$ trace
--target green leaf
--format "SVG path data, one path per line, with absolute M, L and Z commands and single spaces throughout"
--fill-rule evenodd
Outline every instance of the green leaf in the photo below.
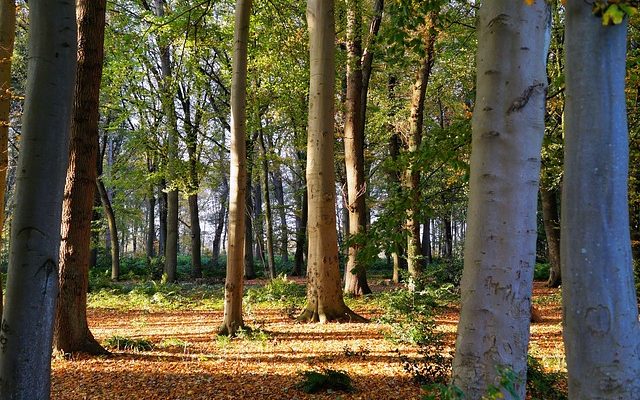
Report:
M 625 12 L 616 4 L 611 4 L 604 13 L 602 17 L 602 22 L 603 26 L 608 26 L 611 22 L 615 25 L 621 24 L 624 18 Z

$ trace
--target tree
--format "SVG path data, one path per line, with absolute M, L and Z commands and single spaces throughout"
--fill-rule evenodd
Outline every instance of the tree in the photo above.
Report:
M 179 198 L 175 180 L 178 155 L 178 142 L 179 138 L 175 105 L 174 101 L 175 93 L 172 80 L 171 47 L 165 42 L 164 38 L 159 37 L 160 67 L 160 87 L 162 108 L 167 120 L 167 158 L 166 173 L 169 186 L 167 190 L 166 217 L 166 228 L 165 259 L 164 273 L 167 281 L 172 282 L 176 281 L 178 246 L 178 220 Z M 165 0 L 154 0 L 154 11 L 157 17 L 165 17 Z
M 405 185 L 410 199 L 407 214 L 406 228 L 408 233 L 407 240 L 407 261 L 409 274 L 415 279 L 422 269 L 422 252 L 420 244 L 420 224 L 416 207 L 420 201 L 419 185 L 420 181 L 420 172 L 415 159 L 422 142 L 424 119 L 424 107 L 426 91 L 434 62 L 435 56 L 435 43 L 437 36 L 437 32 L 435 24 L 437 15 L 435 11 L 429 11 L 421 31 L 425 54 L 421 59 L 420 64 L 412 90 L 410 109 L 409 133 L 405 141 L 405 145 L 410 157 L 415 158 L 410 161 L 410 165 L 405 174 Z
M 337 320 L 364 321 L 364 319 L 349 309 L 345 304 L 342 296 L 336 226 L 334 155 L 333 157 L 334 123 L 335 44 L 334 0 L 307 0 L 307 20 L 310 38 L 310 58 L 309 121 L 307 147 L 307 169 L 306 174 L 308 194 L 308 272 L 307 305 L 298 319 L 302 321 L 325 322 Z
M 60 251 L 60 286 L 54 330 L 54 348 L 66 353 L 83 352 L 94 354 L 102 354 L 107 353 L 93 337 L 87 324 L 86 307 L 91 241 L 91 226 L 97 175 L 96 164 L 98 149 L 99 92 L 102 70 L 106 0 L 82 0 L 77 2 L 78 46 L 78 53 L 75 97 L 71 124 L 69 158 L 63 204 L 61 233 L 62 239 Z
M 478 399 L 496 382 L 497 367 L 509 367 L 517 375 L 516 392 L 524 399 L 533 273 L 535 262 L 537 196 L 542 138 L 544 131 L 544 107 L 546 83 L 546 63 L 545 38 L 549 16 L 546 2 L 538 1 L 531 5 L 510 0 L 482 2 L 479 12 L 477 63 L 477 91 L 472 123 L 472 146 L 469 207 L 461 291 L 462 301 L 453 368 L 453 383 L 461 388 L 469 398 Z
M 27 94 L 23 119 L 21 148 L 17 171 L 16 206 L 13 218 L 6 301 L 0 332 L 0 399 L 48 399 L 50 392 L 50 370 L 52 337 L 56 298 L 58 290 L 58 265 L 62 201 L 68 152 L 67 142 L 72 108 L 76 60 L 76 33 L 75 2 L 55 3 L 35 0 L 30 2 L 30 34 Z
M 356 295 L 361 295 L 371 293 L 366 278 L 366 270 L 358 256 L 363 246 L 361 242 L 366 229 L 367 220 L 365 199 L 366 192 L 364 150 L 365 142 L 363 125 L 365 120 L 363 101 L 362 40 L 361 36 L 362 26 L 362 6 L 360 0 L 349 0 L 347 4 L 347 59 L 344 140 L 347 189 L 348 231 L 348 258 L 345 270 L 345 293 Z
M 616 399 L 637 397 L 640 387 L 637 378 L 640 374 L 640 329 L 632 266 L 627 195 L 628 153 L 627 119 L 625 101 L 626 19 L 617 25 L 603 26 L 603 21 L 592 13 L 592 5 L 578 0 L 568 0 L 567 4 L 565 45 L 566 55 L 565 164 L 562 196 L 561 255 L 563 286 L 564 337 L 569 375 L 569 397 L 573 399 Z
M 106 132 L 103 136 L 102 145 L 97 161 L 97 176 L 96 183 L 98 192 L 102 206 L 104 215 L 107 220 L 109 236 L 109 240 L 111 256 L 111 279 L 115 281 L 119 280 L 120 268 L 120 243 L 118 239 L 118 230 L 115 215 L 109 195 L 103 180 L 103 165 L 108 139 Z
M 15 37 L 16 13 L 15 4 L 15 0 L 4 0 L 0 2 L 0 236 L 2 235 L 5 219 L 5 194 L 7 178 L 8 162 L 8 135 L 10 122 L 9 118 L 12 94 L 11 93 L 11 63 L 13 52 Z M 0 317 L 2 314 L 2 286 L 0 281 Z
M 243 279 L 243 262 L 245 227 L 246 155 L 246 98 L 248 34 L 252 0 L 237 0 L 235 11 L 234 46 L 232 67 L 233 73 L 231 95 L 231 142 L 229 210 L 227 264 L 226 274 L 223 323 L 218 333 L 232 336 L 244 325 L 242 313 Z

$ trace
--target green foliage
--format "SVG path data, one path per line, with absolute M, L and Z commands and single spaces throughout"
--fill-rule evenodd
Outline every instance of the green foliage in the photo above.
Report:
M 154 347 L 152 342 L 146 339 L 142 338 L 138 339 L 121 336 L 116 336 L 108 337 L 105 341 L 104 344 L 106 348 L 121 350 L 146 351 L 151 351 Z
M 346 372 L 338 370 L 326 369 L 319 371 L 304 371 L 299 373 L 303 380 L 297 384 L 296 387 L 306 393 L 317 393 L 323 391 L 329 392 L 338 391 L 353 392 L 355 389 L 352 384 L 352 380 Z
M 304 300 L 306 294 L 305 287 L 287 279 L 286 275 L 280 275 L 264 286 L 260 287 L 249 288 L 245 294 L 247 303 L 252 304 L 267 302 L 300 302 Z
M 625 17 L 631 17 L 637 13 L 638 11 L 636 7 L 631 5 L 629 1 L 613 0 L 598 0 L 593 2 L 592 11 L 594 15 L 601 17 L 603 26 L 614 25 L 621 24 Z
M 443 259 L 434 259 L 432 263 L 427 266 L 425 270 L 425 278 L 437 285 L 441 285 L 439 289 L 444 295 L 446 292 L 442 292 L 445 289 L 449 292 L 454 292 L 458 290 L 462 278 L 463 264 L 463 260 L 460 258 Z
M 108 286 L 89 293 L 88 300 L 88 307 L 120 309 L 128 310 L 137 309 L 147 310 L 193 308 L 209 310 L 218 310 L 222 308 L 224 290 L 221 285 L 197 285 L 185 283 L 179 284 L 163 284 L 153 281 L 141 283 L 112 283 Z
M 189 342 L 179 338 L 171 337 L 170 338 L 166 338 L 161 341 L 157 346 L 158 348 L 169 349 L 174 348 L 178 348 L 183 349 L 185 352 L 187 348 L 192 346 L 192 343 Z
M 534 280 L 539 281 L 545 281 L 549 278 L 550 264 L 548 263 L 536 263 L 534 271 Z
M 528 356 L 527 369 L 527 392 L 532 400 L 566 400 L 568 397 L 566 392 L 559 385 L 560 382 L 566 381 L 566 377 L 563 373 L 545 371 L 544 366 L 535 358 L 531 356 Z

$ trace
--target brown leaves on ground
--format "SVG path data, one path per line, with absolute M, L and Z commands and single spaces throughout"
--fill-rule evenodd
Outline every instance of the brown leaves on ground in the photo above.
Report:
M 403 369 L 396 352 L 411 354 L 415 349 L 399 346 L 383 338 L 386 326 L 378 324 L 301 324 L 293 322 L 281 309 L 254 309 L 247 317 L 248 324 L 260 328 L 249 338 L 229 339 L 215 336 L 222 317 L 222 311 L 120 311 L 101 309 L 89 309 L 89 321 L 94 334 L 100 341 L 116 335 L 131 338 L 146 338 L 154 344 L 154 351 L 115 351 L 112 357 L 75 356 L 70 359 L 54 358 L 52 369 L 52 398 L 61 400 L 140 399 L 152 400 L 223 399 L 364 399 L 368 400 L 419 399 L 422 391 Z M 536 303 L 544 318 L 543 323 L 532 325 L 532 353 L 549 358 L 557 357 L 560 364 L 563 360 L 559 307 L 553 294 L 555 290 L 536 285 L 536 291 L 544 300 Z M 357 391 L 353 393 L 334 393 L 305 394 L 295 387 L 300 380 L 299 372 L 325 369 L 344 370 L 352 378 Z M 439 325 L 453 346 L 458 309 L 450 308 L 438 318 Z M 361 306 L 354 311 L 368 318 L 375 318 L 381 311 Z

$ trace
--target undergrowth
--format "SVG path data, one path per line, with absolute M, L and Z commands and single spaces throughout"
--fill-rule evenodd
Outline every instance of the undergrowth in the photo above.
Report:
M 154 347 L 151 341 L 143 338 L 138 339 L 121 336 L 115 336 L 107 338 L 104 343 L 106 348 L 121 350 L 144 351 L 151 351 Z
M 311 370 L 298 373 L 303 379 L 295 386 L 303 392 L 310 394 L 324 391 L 330 393 L 334 391 L 338 391 L 351 392 L 355 391 L 352 380 L 346 372 L 338 370 L 325 369 L 318 371 Z

